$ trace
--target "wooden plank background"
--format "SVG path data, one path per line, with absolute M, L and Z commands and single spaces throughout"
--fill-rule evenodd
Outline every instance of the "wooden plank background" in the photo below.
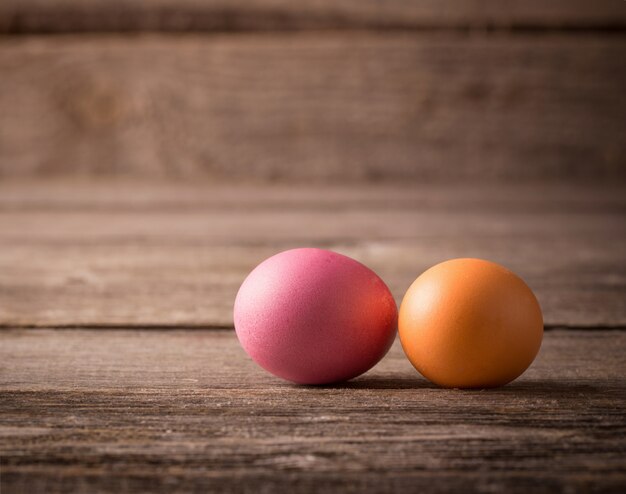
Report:
M 414 276 L 427 266 L 450 256 L 490 257 L 520 272 L 540 295 L 548 326 L 617 327 L 624 325 L 623 186 L 626 175 L 626 94 L 626 10 L 624 2 L 474 2 L 376 2 L 194 1 L 9 0 L 0 4 L 0 124 L 1 324 L 5 326 L 231 326 L 231 301 L 242 278 L 258 261 L 277 250 L 306 244 L 335 248 L 374 266 L 386 278 L 398 300 Z M 179 181 L 164 188 L 153 181 L 165 179 Z M 196 302 L 197 293 L 210 294 L 205 305 Z M 559 182 L 579 184 L 560 189 Z M 391 183 L 379 188 L 367 184 Z
M 67 175 L 229 180 L 336 181 L 420 181 L 545 180 L 612 181 L 625 179 L 626 49 L 625 2 L 507 2 L 506 8 L 499 2 L 470 2 L 347 2 L 215 2 L 54 2 L 48 1 L 2 2 L 0 22 L 5 32 L 25 35 L 0 37 L 0 178 Z M 180 13 L 179 34 L 173 34 L 161 23 L 176 22 Z M 205 19 L 205 25 L 187 26 L 185 19 Z M 133 37 L 118 31 L 147 32 L 153 33 Z M 47 36 L 47 32 L 61 32 L 65 36 Z
M 256 264 L 278 251 L 301 246 L 317 246 L 340 251 L 369 265 L 388 283 L 398 302 L 412 281 L 427 267 L 453 257 L 481 257 L 502 263 L 525 278 L 539 298 L 548 327 L 626 327 L 626 222 L 626 197 L 621 186 L 603 187 L 538 185 L 465 187 L 401 186 L 354 186 L 237 185 L 55 182 L 0 184 L 0 324 L 7 326 L 134 326 L 232 327 L 232 304 L 240 283 Z
M 440 390 L 419 377 L 396 344 L 377 368 L 351 383 L 321 387 L 296 386 L 271 377 L 246 358 L 233 333 L 221 331 L 0 331 L 0 371 L 5 373 L 2 395 L 0 437 L 3 492 L 47 492 L 280 492 L 508 492 L 512 493 L 595 492 L 620 493 L 626 483 L 624 464 L 626 389 L 624 385 L 626 334 L 622 331 L 550 331 L 534 366 L 511 386 L 487 391 Z
M 481 492 L 626 492 L 626 138 L 626 1 L 367 0 L 0 0 L 0 487 L 2 494 L 47 492 Z M 474 256 L 498 261 L 520 274 L 538 295 L 547 329 L 539 357 L 523 376 L 506 387 L 487 391 L 439 390 L 414 372 L 397 343 L 376 368 L 352 382 L 323 387 L 293 386 L 263 372 L 245 356 L 232 329 L 232 305 L 238 285 L 259 261 L 281 250 L 305 245 L 335 249 L 370 265 L 389 285 L 398 303 L 412 280 L 426 268 L 447 258 Z

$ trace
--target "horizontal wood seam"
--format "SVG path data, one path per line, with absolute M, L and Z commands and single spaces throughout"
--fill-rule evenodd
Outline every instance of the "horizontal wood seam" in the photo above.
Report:
M 192 25 L 186 26 L 170 25 L 165 22 L 161 25 L 147 27 L 133 26 L 83 26 L 79 25 L 69 26 L 42 25 L 34 27 L 27 23 L 12 20 L 4 25 L 0 23 L 0 35 L 18 36 L 39 35 L 92 34 L 127 34 L 158 33 L 178 35 L 183 34 L 215 34 L 219 35 L 249 33 L 261 34 L 309 32 L 311 31 L 328 32 L 338 31 L 359 33 L 363 32 L 408 34 L 419 33 L 468 34 L 482 33 L 480 34 L 538 36 L 560 34 L 606 36 L 626 36 L 626 25 L 620 22 L 600 25 L 560 25 L 549 26 L 543 25 L 521 24 L 506 26 L 487 24 L 465 25 L 416 25 L 404 26 L 400 24 L 380 25 L 329 25 L 309 27 L 295 26 L 274 26 L 270 27 L 248 26 L 232 27 L 228 26 Z
M 27 330 L 33 329 L 50 330 L 140 330 L 174 331 L 183 330 L 233 331 L 234 327 L 230 325 L 194 324 L 184 324 L 180 325 L 172 324 L 126 324 L 110 323 L 88 324 L 69 324 L 55 325 L 23 324 L 9 324 L 1 323 L 0 330 L 22 329 Z M 626 325 L 608 325 L 604 324 L 592 325 L 547 324 L 543 327 L 545 331 L 560 330 L 585 331 L 589 330 L 618 331 L 626 331 Z

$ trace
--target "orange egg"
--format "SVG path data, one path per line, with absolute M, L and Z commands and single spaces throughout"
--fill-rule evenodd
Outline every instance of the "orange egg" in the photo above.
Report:
M 538 353 L 543 335 L 543 320 L 540 306 L 532 291 L 521 278 L 498 264 L 483 260 L 466 258 L 449 260 L 434 266 L 418 277 L 405 294 L 399 313 L 399 333 L 403 349 L 414 367 L 429 380 L 443 387 L 458 388 L 483 388 L 503 385 L 513 380 L 525 371 Z

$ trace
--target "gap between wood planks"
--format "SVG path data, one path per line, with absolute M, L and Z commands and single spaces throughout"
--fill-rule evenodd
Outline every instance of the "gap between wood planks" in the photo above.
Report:
M 339 5 L 331 1 L 297 2 L 255 0 L 221 2 L 163 1 L 147 3 L 139 1 L 110 2 L 69 0 L 52 6 L 35 0 L 6 0 L 0 8 L 0 33 L 13 35 L 83 33 L 183 32 L 228 33 L 256 32 L 349 30 L 392 31 L 497 32 L 532 34 L 549 32 L 598 33 L 623 33 L 626 27 L 624 12 L 619 2 L 595 1 L 591 7 L 588 1 L 554 1 L 548 6 L 540 2 L 515 2 L 503 9 L 498 1 L 482 1 L 479 8 L 475 2 L 464 0 L 446 3 L 443 7 L 436 2 L 377 2 L 373 1 L 343 2 Z
M 152 331 L 203 330 L 216 331 L 234 331 L 233 325 L 191 324 L 185 324 L 181 325 L 171 324 L 123 324 L 113 323 L 91 324 L 76 324 L 49 325 L 29 324 L 0 324 L 0 330 L 17 330 L 21 329 L 28 330 L 35 329 L 58 330 L 136 330 L 141 331 L 145 330 Z M 583 331 L 590 330 L 617 331 L 622 331 L 626 330 L 626 325 L 597 324 L 591 325 L 549 324 L 544 326 L 544 331 L 563 330 Z
M 375 24 L 358 26 L 342 25 L 334 25 L 304 28 L 291 26 L 265 28 L 252 26 L 233 29 L 229 27 L 211 29 L 201 26 L 179 27 L 165 23 L 157 28 L 138 28 L 119 26 L 111 28 L 103 27 L 78 28 L 58 31 L 55 27 L 44 27 L 32 30 L 17 23 L 0 31 L 0 38 L 9 39 L 14 36 L 27 37 L 49 37 L 90 34 L 133 37 L 148 34 L 168 35 L 174 37 L 189 35 L 195 36 L 200 35 L 208 37 L 215 36 L 238 36 L 243 34 L 272 35 L 279 33 L 296 35 L 317 32 L 321 34 L 336 33 L 372 34 L 383 33 L 406 34 L 442 34 L 471 36 L 475 35 L 538 36 L 566 35 L 577 36 L 589 35 L 607 37 L 626 37 L 626 25 L 617 20 L 598 25 L 560 25 L 550 26 L 530 24 L 515 24 L 507 26 L 489 24 L 467 25 L 463 24 L 447 25 L 405 25 L 401 23 L 384 25 Z

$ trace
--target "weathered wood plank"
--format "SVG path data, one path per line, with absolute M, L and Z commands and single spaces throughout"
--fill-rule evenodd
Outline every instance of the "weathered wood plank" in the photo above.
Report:
M 0 447 L 2 492 L 237 492 L 451 492 L 623 492 L 626 482 L 625 444 L 626 424 L 626 333 L 622 331 L 549 331 L 535 364 L 519 380 L 503 388 L 486 391 L 441 390 L 430 385 L 413 370 L 396 343 L 389 354 L 373 371 L 350 383 L 326 387 L 301 387 L 287 384 L 261 371 L 243 354 L 233 333 L 209 331 L 5 331 L 0 333 Z
M 416 276 L 431 265 L 452 257 L 482 257 L 504 264 L 524 277 L 539 297 L 548 326 L 626 326 L 626 266 L 623 259 L 626 248 L 626 200 L 621 187 L 568 187 L 539 185 L 463 187 L 389 186 L 268 186 L 170 185 L 43 182 L 30 184 L 6 183 L 0 187 L 0 324 L 30 326 L 120 325 L 161 326 L 232 326 L 232 305 L 238 286 L 257 263 L 280 250 L 301 246 L 317 246 L 338 250 L 373 267 L 389 285 L 398 301 Z
M 502 2 L 497 0 L 455 0 L 444 2 L 433 0 L 410 2 L 402 0 L 350 0 L 339 2 L 324 0 L 291 2 L 286 0 L 5 0 L 0 5 L 0 32 L 11 33 L 113 32 L 128 31 L 213 31 L 339 29 L 361 28 L 372 29 L 493 28 L 558 29 L 587 28 L 614 29 L 626 27 L 626 9 L 619 0 L 554 0 L 547 2 L 539 0 Z
M 330 32 L 324 33 L 243 34 L 238 36 L 118 36 L 6 37 L 0 40 L 0 177 L 68 175 L 195 178 L 199 177 L 307 181 L 482 181 L 492 179 L 625 180 L 626 69 L 624 37 L 549 35 L 490 36 L 426 33 Z

